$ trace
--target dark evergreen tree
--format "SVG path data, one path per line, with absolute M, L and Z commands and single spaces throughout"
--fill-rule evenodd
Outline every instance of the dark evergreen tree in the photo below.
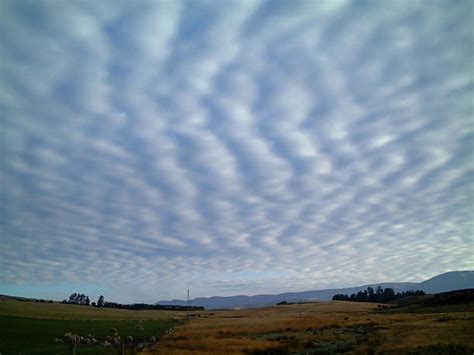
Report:
M 425 294 L 422 290 L 412 291 L 414 290 L 409 290 L 402 292 L 396 293 L 392 288 L 388 288 L 382 289 L 379 285 L 374 293 L 374 288 L 368 287 L 366 290 L 351 294 L 350 296 L 342 294 L 337 294 L 331 299 L 336 300 L 340 300 L 360 302 L 386 303 L 396 299 L 412 296 L 420 296 Z
M 376 302 L 376 298 L 374 290 L 372 287 L 368 287 L 367 290 L 368 298 L 367 296 L 367 301 L 370 302 Z
M 333 296 L 332 300 L 336 300 L 349 301 L 349 296 L 344 294 L 337 294 Z
M 393 289 L 391 288 L 385 288 L 382 295 L 382 303 L 388 302 L 395 299 L 395 294 Z

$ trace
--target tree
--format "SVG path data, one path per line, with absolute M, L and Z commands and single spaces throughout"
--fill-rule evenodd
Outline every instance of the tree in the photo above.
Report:
M 366 294 L 364 292 L 360 291 L 355 295 L 355 301 L 360 302 L 365 302 L 366 300 Z
M 414 296 L 418 296 L 426 294 L 422 290 L 412 291 L 414 290 L 409 290 L 402 292 L 395 293 L 394 289 L 388 288 L 383 289 L 378 285 L 376 292 L 372 287 L 368 287 L 367 290 L 357 292 L 350 295 L 350 296 L 342 294 L 337 294 L 333 296 L 332 300 L 344 300 L 358 302 L 364 302 L 385 303 L 389 302 L 393 300 L 405 297 Z
M 70 295 L 68 303 L 74 304 L 77 303 L 78 295 L 77 293 L 74 293 Z
M 384 303 L 392 300 L 395 299 L 395 294 L 393 289 L 391 288 L 385 288 L 382 295 L 382 302 Z
M 346 294 L 337 294 L 333 296 L 332 300 L 336 300 L 349 301 L 349 296 Z
M 100 295 L 97 303 L 97 307 L 104 307 L 105 305 L 104 296 L 102 295 Z
M 367 289 L 368 297 L 367 301 L 370 302 L 375 302 L 376 300 L 376 298 L 374 290 L 372 287 L 368 287 Z
M 90 303 L 89 297 L 86 295 L 84 294 L 75 293 L 71 294 L 68 301 L 64 303 L 82 305 L 89 305 Z

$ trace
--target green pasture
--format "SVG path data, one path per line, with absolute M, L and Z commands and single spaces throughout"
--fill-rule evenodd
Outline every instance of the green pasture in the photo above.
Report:
M 152 336 L 161 336 L 164 332 L 175 324 L 176 320 L 168 314 L 163 315 L 161 311 L 148 311 L 141 313 L 137 311 L 126 311 L 109 309 L 102 313 L 93 314 L 89 307 L 83 307 L 55 304 L 44 305 L 30 302 L 0 301 L 0 351 L 1 355 L 14 354 L 70 354 L 70 344 L 63 335 L 68 332 L 85 337 L 91 334 L 101 343 L 113 334 L 112 329 L 116 329 L 118 334 L 123 338 L 130 336 L 134 337 L 134 342 L 125 342 L 125 349 L 129 352 L 139 343 Z M 121 345 L 104 347 L 99 344 L 94 345 L 80 344 L 76 346 L 76 354 L 117 354 Z M 31 311 L 31 317 L 25 317 L 24 307 Z M 91 319 L 85 319 L 81 314 L 81 308 Z M 56 343 L 55 338 L 64 339 L 64 344 Z M 70 307 L 69 320 L 67 316 L 67 307 Z M 140 313 L 145 317 L 139 318 Z M 115 313 L 117 319 L 113 319 Z M 18 312 L 21 316 L 16 315 Z M 20 309 L 24 310 L 16 312 Z M 100 316 L 104 316 L 102 320 Z

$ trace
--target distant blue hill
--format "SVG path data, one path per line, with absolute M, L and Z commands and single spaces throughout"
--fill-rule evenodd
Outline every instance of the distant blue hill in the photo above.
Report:
M 217 296 L 196 298 L 189 301 L 189 306 L 202 306 L 209 309 L 250 308 L 272 305 L 284 301 L 313 301 L 317 300 L 324 301 L 331 300 L 335 294 L 350 294 L 367 289 L 369 286 L 375 288 L 380 285 L 383 288 L 392 288 L 397 292 L 409 290 L 422 290 L 427 293 L 437 293 L 470 288 L 474 288 L 474 271 L 455 271 L 441 274 L 419 283 L 407 282 L 390 282 L 364 285 L 356 287 L 295 292 L 284 293 L 275 295 L 269 294 L 250 296 L 243 295 L 223 297 Z M 156 304 L 165 305 L 173 305 L 186 306 L 187 302 L 184 300 L 175 299 L 167 301 L 160 301 Z

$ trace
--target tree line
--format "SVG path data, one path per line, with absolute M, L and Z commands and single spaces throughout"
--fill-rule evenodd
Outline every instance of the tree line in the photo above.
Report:
M 398 299 L 410 296 L 418 296 L 425 295 L 425 292 L 421 290 L 417 290 L 415 291 L 411 290 L 400 292 L 395 293 L 394 289 L 388 288 L 382 289 L 379 285 L 375 291 L 372 287 L 369 287 L 365 290 L 354 293 L 349 296 L 346 294 L 337 294 L 333 296 L 332 300 L 338 300 L 359 302 L 363 302 L 386 303 Z
M 88 296 L 84 294 L 78 293 L 72 293 L 68 300 L 64 300 L 60 303 L 69 304 L 82 305 L 102 308 L 114 308 L 118 309 L 139 310 L 204 310 L 204 307 L 200 306 L 186 306 L 164 305 L 156 305 L 140 303 L 128 304 L 122 304 L 114 302 L 106 302 L 104 296 L 100 295 L 97 302 L 91 302 Z
M 89 306 L 90 304 L 90 300 L 88 296 L 84 294 L 76 293 L 72 293 L 74 294 L 71 294 L 68 300 L 64 300 L 60 303 L 74 304 L 79 305 L 85 305 Z
M 112 302 L 105 302 L 104 308 L 109 308 L 126 309 L 131 310 L 184 310 L 188 311 L 193 310 L 204 310 L 204 307 L 200 306 L 189 306 L 167 305 L 156 305 L 140 303 L 128 304 L 123 304 Z

